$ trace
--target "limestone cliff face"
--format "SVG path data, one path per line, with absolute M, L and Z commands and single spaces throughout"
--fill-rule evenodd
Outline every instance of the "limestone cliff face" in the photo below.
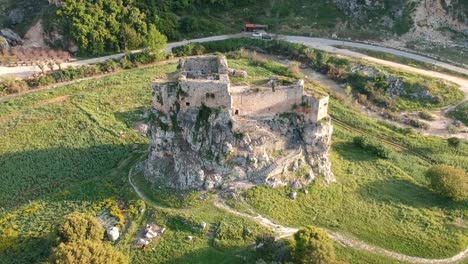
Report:
M 165 114 L 154 110 L 152 114 L 152 121 L 149 135 L 150 141 L 150 152 L 145 168 L 145 177 L 150 181 L 166 186 L 179 189 L 203 189 L 226 188 L 238 182 L 247 182 L 275 187 L 289 185 L 299 186 L 310 183 L 318 176 L 324 177 L 327 182 L 335 181 L 328 156 L 331 140 L 332 128 L 330 120 L 327 118 L 318 123 L 307 122 L 298 114 L 283 114 L 261 119 L 233 117 L 228 110 L 202 107 L 190 109 L 184 112 L 172 112 Z

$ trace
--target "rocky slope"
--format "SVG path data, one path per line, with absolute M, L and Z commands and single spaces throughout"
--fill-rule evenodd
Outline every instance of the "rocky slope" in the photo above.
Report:
M 171 112 L 168 116 L 153 110 L 150 132 L 150 154 L 146 163 L 145 176 L 148 180 L 170 187 L 180 189 L 203 189 L 226 188 L 239 182 L 248 182 L 276 187 L 280 186 L 291 185 L 296 188 L 309 183 L 317 176 L 323 176 L 328 183 L 334 181 L 334 177 L 330 169 L 330 162 L 328 156 L 331 141 L 332 127 L 330 119 L 324 120 L 317 124 L 305 122 L 299 115 L 289 113 L 261 119 L 246 119 L 232 116 L 226 109 L 193 108 L 186 112 Z

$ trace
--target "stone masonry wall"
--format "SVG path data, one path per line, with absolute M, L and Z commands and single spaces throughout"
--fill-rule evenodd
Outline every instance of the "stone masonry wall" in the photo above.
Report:
M 285 112 L 291 112 L 294 105 L 301 105 L 303 94 L 303 87 L 299 85 L 286 88 L 282 88 L 278 89 L 274 92 L 270 91 L 261 91 L 257 92 L 253 91 L 235 94 L 232 94 L 232 106 L 234 114 L 243 116 L 250 115 L 272 115 Z
M 215 108 L 231 108 L 231 97 L 229 93 L 229 83 L 217 81 L 203 80 L 187 80 L 179 83 L 180 87 L 183 92 L 184 96 L 180 96 L 180 109 L 184 111 L 192 107 L 201 107 L 203 103 L 206 107 Z

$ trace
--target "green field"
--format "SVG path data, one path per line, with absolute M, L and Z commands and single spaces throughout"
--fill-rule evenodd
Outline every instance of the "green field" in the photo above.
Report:
M 9 263 L 39 263 L 47 259 L 54 242 L 53 230 L 65 214 L 74 211 L 95 213 L 104 200 L 112 199 L 128 203 L 137 198 L 127 180 L 129 170 L 147 151 L 148 141 L 132 129 L 135 123 L 143 118 L 143 114 L 151 105 L 150 80 L 163 77 L 177 68 L 175 64 L 123 71 L 96 79 L 84 81 L 52 90 L 28 94 L 0 103 L 0 185 L 2 189 L 0 198 L 0 260 Z M 439 197 L 426 189 L 423 173 L 428 164 L 411 154 L 394 152 L 390 160 L 380 160 L 350 144 L 354 133 L 335 127 L 332 154 L 333 170 L 339 181 L 329 186 L 323 186 L 320 181 L 309 188 L 310 195 L 299 194 L 297 202 L 287 199 L 288 189 L 256 188 L 245 195 L 244 200 L 231 203 L 241 208 L 253 208 L 279 222 L 299 227 L 314 224 L 346 233 L 373 244 L 402 253 L 427 257 L 449 257 L 468 246 L 468 230 L 457 225 L 460 213 L 468 214 L 467 203 L 454 203 Z M 143 182 L 140 177 L 139 184 L 152 200 L 170 208 L 149 208 L 139 220 L 132 222 L 131 232 L 118 243 L 117 248 L 130 256 L 133 263 L 237 263 L 244 258 L 248 262 L 255 257 L 251 246 L 256 235 L 268 231 L 249 220 L 234 216 L 214 207 L 211 198 L 201 202 L 194 193 L 185 194 L 184 199 Z M 354 126 L 370 132 L 391 138 L 440 162 L 459 166 L 468 169 L 468 147 L 465 143 L 456 151 L 451 150 L 443 140 L 415 135 L 408 136 L 354 113 L 337 101 L 332 101 L 331 113 Z M 142 251 L 131 249 L 132 235 L 140 226 L 152 221 L 166 226 L 169 230 L 162 238 Z M 337 256 L 351 263 L 398 263 L 391 260 L 337 245 Z M 243 59 L 229 62 L 234 67 L 247 69 L 251 77 L 248 81 L 253 83 L 263 81 L 278 68 L 253 66 Z M 201 221 L 222 226 L 215 239 L 208 239 L 207 232 L 192 228 Z M 195 237 L 191 244 L 185 239 L 189 234 Z

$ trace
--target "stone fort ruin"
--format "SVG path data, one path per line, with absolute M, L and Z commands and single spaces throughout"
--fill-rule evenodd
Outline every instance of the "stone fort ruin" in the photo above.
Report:
M 212 108 L 222 108 L 228 110 L 237 116 L 270 116 L 281 113 L 293 111 L 304 115 L 309 121 L 316 122 L 328 116 L 328 105 L 329 95 L 313 90 L 310 95 L 304 93 L 304 80 L 299 80 L 294 83 L 286 83 L 273 76 L 266 87 L 258 87 L 254 88 L 247 86 L 231 86 L 229 76 L 246 76 L 245 72 L 228 68 L 227 61 L 224 56 L 205 56 L 181 59 L 178 67 L 180 71 L 177 82 L 157 81 L 153 82 L 153 90 L 156 95 L 153 107 L 158 110 L 167 113 L 174 110 L 174 105 L 179 105 L 179 110 L 185 111 L 189 108 L 205 106 Z M 181 88 L 181 93 L 177 94 L 173 93 L 174 86 Z
M 301 186 L 309 183 L 318 176 L 323 176 L 327 182 L 335 181 L 330 169 L 328 153 L 331 140 L 332 128 L 327 111 L 329 98 L 327 94 L 317 91 L 304 92 L 304 80 L 289 81 L 273 75 L 263 86 L 234 86 L 230 81 L 230 76 L 247 77 L 246 71 L 230 69 L 224 56 L 202 56 L 186 58 L 179 61 L 178 70 L 171 80 L 157 80 L 153 82 L 153 103 L 149 136 L 150 140 L 150 153 L 145 168 L 145 176 L 149 181 L 180 189 L 201 189 L 224 188 L 240 183 L 261 184 L 272 186 L 282 186 L 290 184 Z

